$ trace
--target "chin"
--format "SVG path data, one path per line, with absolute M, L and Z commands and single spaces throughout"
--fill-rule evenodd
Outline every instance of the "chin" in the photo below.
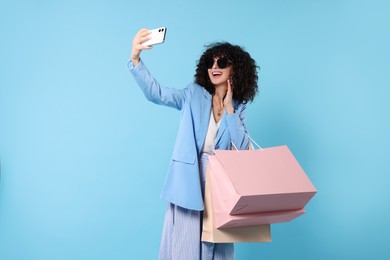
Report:
M 213 85 L 216 85 L 227 84 L 227 80 L 220 80 L 213 82 L 212 80 Z
M 213 83 L 211 84 L 218 85 L 223 84 L 227 84 L 227 80 L 229 79 L 219 78 L 217 79 L 213 79 L 209 80 Z

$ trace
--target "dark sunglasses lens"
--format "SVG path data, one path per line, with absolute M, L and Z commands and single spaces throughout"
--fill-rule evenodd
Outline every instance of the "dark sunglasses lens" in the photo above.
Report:
M 207 69 L 213 68 L 212 67 L 214 63 L 214 59 L 210 58 L 206 58 L 205 61 L 205 65 Z
M 229 63 L 227 59 L 225 58 L 221 58 L 217 60 L 218 67 L 221 69 L 223 69 L 227 67 Z

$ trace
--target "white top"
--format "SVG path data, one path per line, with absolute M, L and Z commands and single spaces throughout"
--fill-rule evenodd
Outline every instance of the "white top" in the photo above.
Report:
M 202 152 L 210 154 L 213 154 L 213 152 L 215 148 L 215 139 L 217 135 L 218 130 L 222 119 L 217 123 L 216 124 L 214 117 L 212 109 L 211 111 L 208 129 L 204 144 L 202 150 Z

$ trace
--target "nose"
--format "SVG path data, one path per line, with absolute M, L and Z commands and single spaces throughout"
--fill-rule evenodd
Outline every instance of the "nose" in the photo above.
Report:
M 218 67 L 217 60 L 219 59 L 214 59 L 214 62 L 212 67 L 213 69 L 217 69 Z

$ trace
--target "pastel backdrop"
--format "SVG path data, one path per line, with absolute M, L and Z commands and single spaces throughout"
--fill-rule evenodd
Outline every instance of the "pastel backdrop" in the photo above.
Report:
M 0 260 L 91 259 L 157 259 L 166 203 L 159 198 L 177 131 L 179 112 L 152 104 L 146 101 L 126 68 L 133 36 L 140 28 L 168 27 L 166 42 L 142 54 L 143 59 L 154 76 L 164 85 L 180 88 L 192 82 L 196 62 L 207 43 L 225 41 L 244 46 L 260 66 L 260 91 L 256 101 L 248 105 L 247 122 L 252 137 L 264 147 L 288 145 L 319 191 L 307 207 L 305 215 L 291 222 L 272 226 L 273 243 L 236 244 L 236 259 L 389 259 L 390 203 L 389 117 L 390 105 L 389 54 L 388 12 L 390 5 L 385 1 L 166 1 L 18 1 L 2 0 L 0 4 L 0 145 L 1 167 L 0 202 Z

